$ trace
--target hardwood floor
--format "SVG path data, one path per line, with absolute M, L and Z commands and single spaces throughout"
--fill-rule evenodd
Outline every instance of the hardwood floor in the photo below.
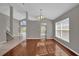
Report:
M 56 40 L 51 39 L 45 40 L 47 41 L 42 41 L 39 39 L 28 39 L 24 41 L 15 47 L 11 50 L 5 54 L 3 55 L 6 56 L 70 56 L 68 55 L 72 56 L 73 55 L 77 55 L 68 50 L 60 44 L 55 41 Z

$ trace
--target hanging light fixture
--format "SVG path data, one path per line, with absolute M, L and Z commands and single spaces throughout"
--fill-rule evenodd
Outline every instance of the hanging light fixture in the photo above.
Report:
M 43 9 L 40 9 L 40 16 L 41 20 L 44 20 L 46 18 L 42 13 Z
M 40 9 L 40 20 L 42 20 L 42 9 Z
M 45 41 L 46 38 L 47 40 L 47 36 L 46 33 L 47 35 L 46 26 L 47 26 L 46 22 L 42 21 L 46 19 L 45 18 L 42 14 L 42 9 L 40 9 L 40 20 L 41 32 L 41 41 Z
M 42 13 L 43 9 L 40 9 L 40 15 L 38 16 L 37 17 L 38 20 L 43 20 L 47 18 L 42 14 L 43 12 Z

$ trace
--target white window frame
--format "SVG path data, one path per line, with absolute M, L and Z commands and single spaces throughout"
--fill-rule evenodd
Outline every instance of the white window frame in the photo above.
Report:
M 69 18 L 66 18 L 62 20 L 55 23 L 55 36 L 58 38 L 63 40 L 67 42 L 71 42 L 70 41 L 68 36 L 68 39 L 64 39 L 62 35 L 63 31 L 62 33 L 63 29 L 62 28 L 63 24 L 62 26 L 62 21 L 67 20 L 69 21 Z M 60 29 L 58 29 L 58 30 L 62 31 L 60 33 L 60 36 L 57 35 L 57 27 L 57 23 L 60 23 Z M 64 30 L 66 30 L 65 28 Z M 69 24 L 69 23 L 68 22 L 68 24 Z M 68 30 L 69 32 L 69 29 Z M 68 33 L 68 35 L 69 35 L 69 34 Z

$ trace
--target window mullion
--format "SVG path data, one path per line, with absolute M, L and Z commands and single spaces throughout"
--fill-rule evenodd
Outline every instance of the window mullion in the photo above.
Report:
M 61 25 L 61 39 L 62 37 L 62 29 L 63 31 L 62 26 L 62 22 L 60 23 Z

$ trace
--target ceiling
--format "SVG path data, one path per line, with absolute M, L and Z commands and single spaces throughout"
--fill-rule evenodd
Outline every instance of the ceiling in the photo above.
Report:
M 17 11 L 16 14 L 18 11 L 18 14 L 16 16 L 20 14 L 20 17 L 16 17 L 20 19 L 21 19 L 25 18 L 25 14 L 27 10 L 29 17 L 29 19 L 36 19 L 34 18 L 40 16 L 40 9 L 42 9 L 42 15 L 51 20 L 54 20 L 55 19 L 66 12 L 78 5 L 77 3 L 12 3 L 6 4 L 8 3 L 4 4 L 6 3 L 2 4 L 0 4 L 0 6 L 9 6 L 7 5 L 11 6 L 10 5 L 14 7 Z

